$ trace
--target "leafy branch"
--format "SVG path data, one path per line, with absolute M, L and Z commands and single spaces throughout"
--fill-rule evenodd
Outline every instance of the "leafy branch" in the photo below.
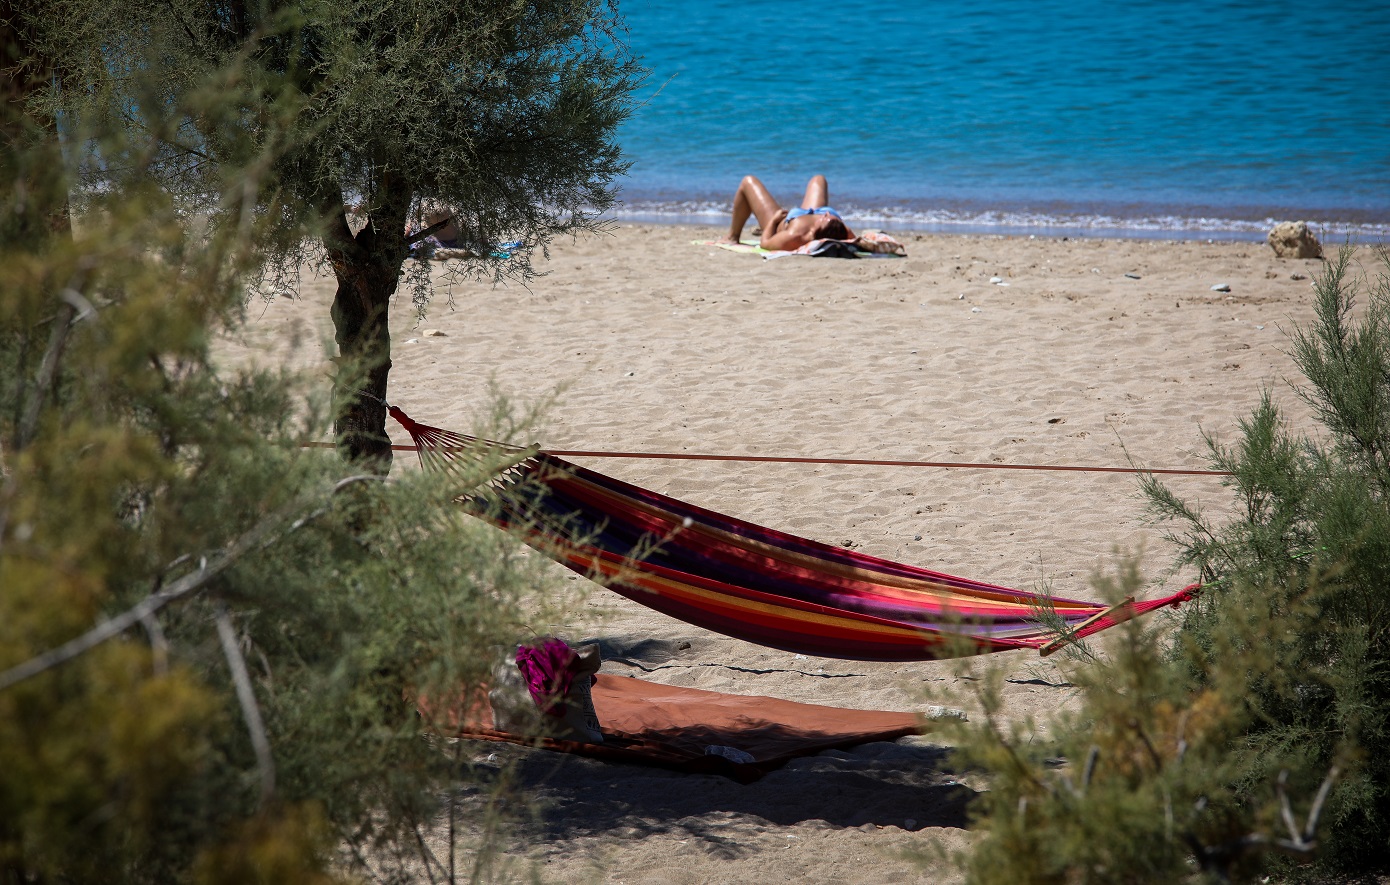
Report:
M 279 530 L 297 508 L 286 508 L 259 522 L 216 554 L 200 557 L 198 568 L 164 588 L 152 593 L 139 603 L 64 644 L 0 673 L 0 692 L 62 664 L 123 633 L 136 624 L 144 624 L 165 606 L 194 594 L 249 553 L 274 545 L 327 511 L 325 506 L 295 520 L 284 531 Z M 329 496 L 354 483 L 366 481 L 384 481 L 384 477 L 373 475 L 354 475 L 338 482 L 329 490 Z

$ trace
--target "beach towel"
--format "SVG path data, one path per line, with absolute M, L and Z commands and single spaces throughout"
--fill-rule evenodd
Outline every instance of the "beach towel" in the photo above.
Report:
M 736 244 L 722 242 L 717 240 L 694 240 L 693 245 L 717 247 L 728 251 L 745 254 L 765 255 L 769 254 L 768 250 L 764 249 L 755 241 L 742 241 Z
M 853 240 L 817 239 L 795 250 L 766 250 L 755 241 L 742 241 L 736 245 L 715 240 L 695 240 L 693 244 L 703 246 L 712 246 L 738 253 L 760 255 L 765 259 L 793 257 L 883 258 L 906 257 L 906 250 L 903 244 L 882 231 L 865 231 Z
M 770 259 L 797 256 L 843 258 L 859 258 L 860 254 L 854 244 L 854 240 L 825 239 L 814 240 L 794 250 L 780 250 L 767 252 L 764 257 Z M 863 253 L 867 257 L 872 253 Z
M 928 727 L 928 718 L 915 713 L 857 710 L 793 702 L 770 697 L 737 695 L 651 683 L 636 678 L 596 673 L 590 692 L 602 733 L 602 743 L 530 737 L 499 728 L 485 693 L 469 703 L 454 703 L 431 727 L 467 738 L 532 745 L 613 761 L 660 766 L 684 771 L 720 774 L 746 784 L 794 759 L 828 750 L 923 733 Z

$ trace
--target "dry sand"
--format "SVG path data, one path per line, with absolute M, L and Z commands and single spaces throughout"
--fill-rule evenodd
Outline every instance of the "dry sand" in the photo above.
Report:
M 901 234 L 910 257 L 897 260 L 764 259 L 691 244 L 720 234 L 713 228 L 621 224 L 612 234 L 559 245 L 531 287 L 450 282 L 438 267 L 436 302 L 419 326 L 404 294 L 393 311 L 392 400 L 422 422 L 467 431 L 488 402 L 487 379 L 524 402 L 566 386 L 534 438 L 548 448 L 1047 464 L 1202 468 L 1203 431 L 1229 441 L 1267 387 L 1298 429 L 1312 430 L 1307 410 L 1290 390 L 1286 330 L 1311 317 L 1313 261 L 1277 260 L 1264 244 Z M 520 759 L 524 778 L 553 803 L 523 833 L 547 880 L 641 883 L 951 881 L 941 864 L 913 866 L 904 851 L 969 846 L 964 797 L 937 744 L 927 736 L 806 759 L 751 785 L 517 749 L 480 748 Z M 1166 574 L 1173 552 L 1155 527 L 1145 525 L 1135 477 L 1114 474 L 576 459 L 622 479 L 777 528 L 911 563 L 1030 590 L 1046 580 L 1058 594 L 1087 597 L 1089 576 L 1116 563 L 1116 551 L 1142 552 L 1151 593 L 1179 588 L 1188 576 Z M 549 629 L 574 639 L 602 637 L 627 650 L 630 664 L 608 661 L 604 670 L 680 685 L 865 709 L 918 710 L 970 686 L 949 663 L 870 664 L 793 656 L 717 636 L 596 591 L 587 611 Z M 329 365 L 319 347 L 290 348 L 289 341 L 328 339 L 331 279 L 307 279 L 301 300 L 276 302 L 257 315 L 230 358 L 283 360 L 317 371 Z M 1009 710 L 1018 717 L 1043 716 L 1072 702 L 1063 671 L 1033 654 L 1011 653 L 973 664 L 1005 667 Z M 1216 478 L 1174 477 L 1170 486 L 1220 513 L 1229 498 Z

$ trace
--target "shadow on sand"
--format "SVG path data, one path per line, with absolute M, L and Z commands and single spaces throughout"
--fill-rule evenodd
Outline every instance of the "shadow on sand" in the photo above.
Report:
M 592 836 L 638 839 L 663 833 L 698 838 L 714 853 L 733 857 L 745 850 L 725 834 L 736 820 L 784 828 L 814 821 L 837 828 L 894 827 L 910 830 L 967 827 L 969 804 L 977 792 L 959 782 L 948 766 L 948 750 L 913 737 L 896 742 L 876 742 L 795 759 L 748 785 L 718 775 L 684 773 L 651 766 L 617 763 L 507 744 L 478 746 L 492 757 L 486 767 L 512 766 L 515 787 L 532 802 L 521 825 L 527 841 L 553 843 Z M 649 668 L 696 655 L 701 640 L 661 640 L 637 637 L 606 637 L 599 640 L 603 658 Z
M 794 761 L 747 786 L 717 775 L 687 774 L 654 767 L 613 763 L 512 745 L 490 746 L 496 763 L 514 765 L 515 786 L 533 802 L 521 825 L 524 837 L 533 844 L 596 836 L 638 839 L 666 833 L 700 839 L 712 853 L 734 858 L 746 850 L 727 834 L 733 822 L 752 818 L 775 827 L 819 821 L 832 827 L 966 828 L 969 804 L 976 793 L 944 770 L 946 749 L 909 742 L 871 743 L 847 751 L 833 750 Z

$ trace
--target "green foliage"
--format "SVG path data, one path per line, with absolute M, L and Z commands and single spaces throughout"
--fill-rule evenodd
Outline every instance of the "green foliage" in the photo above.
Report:
M 144 166 L 182 205 L 219 213 L 227 208 L 210 199 L 257 155 L 266 159 L 258 200 L 280 199 L 281 212 L 263 218 L 282 251 L 298 259 L 306 221 L 341 209 L 345 198 L 374 211 L 391 201 L 435 200 L 459 208 L 468 243 L 486 244 L 521 234 L 536 246 L 558 233 L 587 229 L 612 202 L 611 179 L 624 168 L 611 135 L 628 111 L 628 95 L 639 72 L 626 53 L 616 8 L 602 0 L 491 1 L 441 4 L 424 0 L 227 3 L 145 0 L 116 4 L 64 0 L 40 16 L 47 41 L 67 55 L 66 76 L 81 87 L 57 98 L 61 107 L 86 119 L 151 129 L 148 108 L 186 105 L 193 96 L 213 90 L 222 97 L 213 110 L 170 117 Z M 494 270 L 510 274 L 531 271 L 526 261 L 492 262 Z M 158 63 L 157 77 L 129 77 Z
M 981 840 L 961 862 L 973 883 L 1125 883 L 1218 880 L 1253 881 L 1268 871 L 1296 879 L 1384 871 L 1390 858 L 1390 652 L 1386 634 L 1390 599 L 1390 517 L 1386 465 L 1390 438 L 1390 282 L 1384 274 L 1368 284 L 1350 279 L 1352 253 L 1346 249 L 1317 282 L 1316 321 L 1293 334 L 1293 355 L 1309 381 L 1299 392 L 1329 432 L 1326 439 L 1294 438 L 1266 394 L 1230 448 L 1209 439 L 1213 467 L 1230 471 L 1237 516 L 1220 526 L 1150 477 L 1144 487 L 1154 515 L 1169 524 L 1183 567 L 1196 567 L 1205 583 L 1202 596 L 1183 607 L 1178 629 L 1169 634 L 1132 622 L 1114 631 L 1111 643 L 1067 674 L 1080 694 L 1078 711 L 1051 721 L 1045 741 L 1030 723 L 1002 725 L 997 673 L 981 690 L 984 722 L 960 727 L 961 758 L 991 774 L 990 789 L 978 805 Z M 1142 583 L 1129 563 L 1116 579 L 1098 585 L 1112 601 L 1134 593 Z M 1369 284 L 1369 301 L 1362 309 L 1353 296 Z
M 1241 428 L 1241 438 L 1233 449 L 1210 442 L 1213 463 L 1236 473 L 1231 486 L 1241 507 L 1238 519 L 1218 527 L 1154 482 L 1147 488 L 1156 513 L 1180 526 L 1184 561 L 1196 566 L 1210 586 L 1201 604 L 1188 610 L 1181 635 L 1222 667 L 1229 652 L 1218 645 L 1235 613 L 1255 611 L 1287 629 L 1271 628 L 1252 640 L 1280 659 L 1283 666 L 1248 686 L 1259 716 L 1240 743 L 1254 777 L 1268 777 L 1274 759 L 1293 753 L 1302 763 L 1294 769 L 1309 783 L 1344 753 L 1354 752 L 1356 763 L 1331 796 L 1319 865 L 1328 870 L 1384 869 L 1390 862 L 1390 624 L 1390 465 L 1390 282 L 1383 271 L 1374 280 L 1352 278 L 1353 252 L 1345 248 L 1316 281 L 1316 321 L 1294 332 L 1292 354 L 1308 382 L 1297 389 L 1329 434 L 1323 439 L 1291 437 L 1268 396 Z M 1356 304 L 1360 291 L 1368 289 L 1365 305 Z
M 190 0 L 57 0 L 31 13 L 50 53 L 65 60 L 64 89 L 54 91 L 51 112 L 154 134 L 144 152 L 96 154 L 86 171 L 99 192 L 113 170 L 139 168 L 187 211 L 206 214 L 214 228 L 256 214 L 266 273 L 263 292 L 292 292 L 304 257 L 329 264 L 340 285 L 332 310 L 341 357 L 359 371 L 339 378 L 338 433 L 349 456 L 389 465 L 383 408 L 391 357 L 385 312 L 407 262 L 407 221 L 421 222 L 430 206 L 451 211 L 461 242 L 480 257 L 455 273 L 524 280 L 535 274 L 529 257 L 559 236 L 602 228 L 601 214 L 614 203 L 614 179 L 625 167 L 613 138 L 641 72 L 629 55 L 615 5 L 609 0 L 271 0 L 255 3 Z M 427 260 L 408 270 L 416 308 L 422 316 L 432 291 Z M 152 109 L 187 108 L 210 91 L 222 98 L 210 109 L 169 116 L 159 126 Z M 256 157 L 262 188 L 241 191 L 233 185 Z M 520 240 L 521 248 L 500 254 L 494 244 Z
M 61 142 L 40 116 L 5 118 L 0 230 L 30 232 L 0 241 L 0 618 L 0 882 L 314 882 L 363 875 L 384 880 L 422 868 L 427 834 L 447 833 L 449 859 L 430 868 L 435 879 L 489 872 L 488 819 L 462 820 L 452 792 L 470 770 L 460 745 L 429 736 L 446 725 L 417 718 L 414 699 L 464 697 L 486 677 L 495 649 L 525 633 L 525 618 L 541 610 L 542 563 L 507 536 L 463 515 L 451 500 L 488 475 L 487 465 L 444 482 L 415 470 L 393 481 L 353 474 L 337 456 L 298 445 L 322 435 L 329 415 L 294 379 L 267 370 L 219 368 L 211 345 L 241 323 L 246 283 L 260 268 L 256 246 L 276 224 L 261 193 L 292 134 L 273 134 L 209 181 L 227 221 L 198 236 L 175 196 L 151 183 L 145 166 L 108 166 L 104 190 L 90 194 L 73 233 L 19 218 L 39 206 L 50 215 L 80 173 L 77 156 L 156 158 L 181 121 L 247 112 L 222 86 L 248 76 L 236 65 L 212 70 L 169 105 L 146 106 L 139 130 L 94 119 L 74 121 Z
M 1001 671 L 993 668 L 977 692 L 985 714 L 981 722 L 957 726 L 960 762 L 989 772 L 990 786 L 975 808 L 981 837 L 969 854 L 958 859 L 973 883 L 1162 883 L 1251 878 L 1262 869 L 1263 849 L 1290 838 L 1280 831 L 1274 781 L 1241 792 L 1234 785 L 1248 780 L 1247 762 L 1230 749 L 1257 714 L 1246 701 L 1244 676 L 1272 668 L 1274 659 L 1259 653 L 1237 656 L 1237 667 L 1206 672 L 1207 683 L 1195 691 L 1184 669 L 1173 665 L 1164 639 L 1148 624 L 1132 621 L 1110 631 L 1103 652 L 1066 672 L 1080 698 L 1077 713 L 1056 715 L 1043 731 L 1032 722 L 1002 723 Z M 1117 576 L 1097 578 L 1096 587 L 1111 602 L 1134 595 L 1143 585 L 1134 562 L 1127 561 Z M 1266 627 L 1252 623 L 1240 627 L 1247 638 Z

